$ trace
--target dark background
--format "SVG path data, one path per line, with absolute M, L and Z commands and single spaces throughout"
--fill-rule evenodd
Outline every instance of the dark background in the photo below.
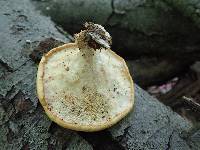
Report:
M 173 149 L 192 149 L 196 150 L 200 149 L 200 76 L 200 0 L 0 0 L 0 150 L 21 149 L 25 150 L 32 149 L 44 150 L 49 149 L 88 150 L 95 149 L 99 150 L 104 149 L 110 150 L 115 149 L 164 149 L 168 150 Z M 83 29 L 83 24 L 88 21 L 100 24 L 111 34 L 113 43 L 111 49 L 126 60 L 129 69 L 135 83 L 135 105 L 134 109 L 130 114 L 114 127 L 100 132 L 92 133 L 76 132 L 62 128 L 49 120 L 46 116 L 38 101 L 36 93 L 35 84 L 38 63 L 43 55 L 51 49 L 60 45 L 74 41 L 73 35 Z

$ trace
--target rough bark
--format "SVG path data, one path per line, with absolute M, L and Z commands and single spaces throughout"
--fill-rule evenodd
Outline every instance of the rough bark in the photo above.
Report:
M 198 125 L 193 128 L 193 129 L 189 131 L 189 134 L 185 135 L 185 137 L 188 141 L 188 144 L 189 142 L 191 146 L 192 144 L 192 149 L 197 150 L 199 149 L 200 145 L 200 131 L 199 127 L 200 129 L 200 124 L 198 124 Z
M 0 44 L 0 109 L 0 149 L 7 150 L 36 149 L 40 150 L 47 149 L 80 149 L 84 148 L 89 150 L 93 149 L 91 145 L 87 143 L 84 139 L 74 132 L 66 130 L 52 124 L 45 114 L 40 105 L 38 105 L 38 100 L 36 95 L 35 82 L 36 78 L 37 66 L 30 58 L 29 55 L 37 44 L 42 40 L 49 38 L 54 38 L 64 42 L 69 42 L 70 40 L 59 33 L 50 19 L 46 17 L 41 16 L 39 12 L 37 12 L 29 1 L 25 0 L 8 0 L 4 1 L 0 1 Z
M 86 0 L 48 0 L 42 1 L 35 1 L 35 4 L 40 10 L 51 17 L 56 22 L 72 33 L 76 33 L 80 29 L 83 22 L 88 21 L 92 21 L 104 25 L 111 34 L 113 38 L 113 49 L 118 53 L 123 56 L 134 58 L 145 55 L 168 57 L 181 60 L 199 58 L 200 54 L 199 48 L 200 46 L 200 29 L 194 25 L 190 18 L 184 16 L 185 13 L 189 12 L 187 16 L 195 16 L 199 14 L 197 6 L 199 2 L 193 1 L 194 5 L 189 5 L 188 7 L 189 0 L 162 0 L 158 1 L 146 0 L 98 0 L 94 1 Z M 198 21 L 197 17 L 192 20 Z M 178 11 L 179 9 L 183 11 Z
M 109 130 L 113 138 L 117 140 L 124 148 L 129 149 L 159 149 L 161 148 L 166 150 L 169 149 L 177 149 L 186 150 L 190 149 L 190 147 L 185 140 L 181 138 L 181 132 L 190 127 L 190 124 L 185 123 L 184 119 L 179 116 L 175 113 L 152 97 L 150 96 L 136 85 L 135 90 L 136 98 L 136 102 L 135 106 L 134 113 L 130 113 L 128 117 L 124 119 L 122 123 L 117 125 Z
M 0 149 L 45 149 L 90 149 L 100 149 L 102 145 L 108 150 L 111 142 L 118 149 L 161 149 L 183 149 L 185 148 L 190 149 L 191 146 L 198 148 L 190 139 L 184 140 L 181 136 L 181 132 L 185 132 L 190 129 L 191 124 L 150 96 L 135 84 L 135 106 L 132 112 L 118 124 L 111 128 L 102 132 L 90 133 L 79 133 L 61 128 L 50 121 L 45 114 L 38 102 L 35 90 L 35 81 L 37 69 L 37 65 L 29 56 L 39 43 L 49 38 L 53 38 L 63 42 L 69 42 L 69 39 L 60 34 L 50 19 L 39 14 L 34 8 L 31 2 L 27 0 L 6 0 L 0 2 L 1 9 L 0 10 L 0 69 Z M 100 138 L 96 138 L 90 139 L 95 135 Z M 189 136 L 195 140 L 195 136 Z M 111 140 L 109 144 L 106 140 Z

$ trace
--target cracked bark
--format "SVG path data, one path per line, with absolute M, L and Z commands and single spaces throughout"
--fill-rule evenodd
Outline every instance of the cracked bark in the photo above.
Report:
M 169 137 L 169 141 L 168 141 L 166 150 L 170 150 L 171 146 L 172 137 L 174 132 L 173 130 L 171 134 Z
M 62 128 L 51 122 L 47 117 L 39 104 L 35 91 L 35 80 L 37 69 L 37 65 L 30 57 L 33 51 L 38 48 L 39 45 L 48 39 L 52 38 L 65 43 L 69 42 L 70 40 L 58 32 L 54 24 L 49 18 L 42 16 L 39 12 L 35 10 L 31 2 L 27 0 L 9 0 L 5 1 L 0 1 L 1 8 L 0 11 L 0 35 L 4 38 L 0 38 L 0 112 L 0 147 L 7 150 L 14 149 L 66 149 L 70 150 L 75 149 L 81 149 L 90 150 L 94 148 L 99 148 L 102 144 L 107 149 L 109 149 L 109 144 L 111 143 L 120 149 L 140 149 L 138 148 L 148 149 L 152 147 L 156 149 L 160 146 L 166 146 L 168 137 L 165 136 L 172 127 L 176 132 L 173 137 L 174 149 L 178 149 L 177 141 L 187 148 L 187 143 L 180 137 L 179 133 L 188 130 L 191 126 L 191 124 L 151 97 L 144 91 L 135 84 L 135 106 L 133 111 L 125 118 L 121 122 L 109 129 L 101 132 L 92 133 L 79 133 Z M 162 128 L 168 121 L 170 128 Z M 20 25 L 20 28 L 13 28 L 13 26 L 17 26 Z M 166 119 L 170 118 L 170 122 Z
M 150 96 L 145 92 L 137 86 L 135 88 L 136 105 L 135 103 L 134 113 L 130 113 L 128 117 L 124 119 L 122 123 L 115 126 L 109 130 L 111 134 L 112 138 L 119 142 L 125 149 L 167 149 L 167 144 L 169 140 L 170 134 L 174 131 L 173 139 L 171 145 L 172 149 L 179 149 L 186 150 L 190 148 L 185 140 L 181 136 L 181 132 L 186 129 L 190 129 L 190 124 L 184 123 L 185 121 L 179 116 L 168 108 L 159 103 L 158 101 Z
M 41 16 L 39 12 L 35 10 L 30 1 L 24 0 L 12 1 L 14 0 L 10 0 L 6 1 L 0 1 L 1 8 L 0 11 L 0 37 L 1 35 L 0 42 L 0 149 L 10 150 L 13 149 L 19 150 L 24 149 L 36 149 L 40 150 L 51 149 L 60 149 L 64 148 L 69 150 L 82 148 L 90 150 L 93 149 L 92 146 L 76 133 L 71 131 L 64 130 L 57 126 L 51 128 L 52 124 L 45 114 L 40 105 L 38 105 L 38 100 L 36 95 L 35 80 L 37 69 L 37 64 L 34 63 L 29 56 L 39 43 L 49 38 L 57 39 L 63 42 L 69 42 L 70 40 L 58 32 L 54 24 L 46 17 Z

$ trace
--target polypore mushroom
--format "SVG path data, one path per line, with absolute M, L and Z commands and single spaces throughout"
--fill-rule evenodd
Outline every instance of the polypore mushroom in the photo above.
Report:
M 38 70 L 37 79 L 37 91 L 40 102 L 49 118 L 61 126 L 70 129 L 89 132 L 102 130 L 111 126 L 123 118 L 132 109 L 134 101 L 134 95 L 133 82 L 125 62 L 122 58 L 109 49 L 111 42 L 111 37 L 105 30 L 103 27 L 97 24 L 90 23 L 86 23 L 85 26 L 86 29 L 75 35 L 75 43 L 71 43 L 55 48 L 50 51 L 41 59 Z

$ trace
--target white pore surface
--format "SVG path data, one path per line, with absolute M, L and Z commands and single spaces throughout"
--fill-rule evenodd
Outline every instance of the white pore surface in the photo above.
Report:
M 78 49 L 79 48 L 67 48 L 55 53 L 49 57 L 44 67 L 44 75 L 43 79 L 44 83 L 44 89 L 45 99 L 47 102 L 48 106 L 52 111 L 53 113 L 66 122 L 83 125 L 98 125 L 103 123 L 107 123 L 116 117 L 122 114 L 133 105 L 133 101 L 132 94 L 133 94 L 130 76 L 128 75 L 127 69 L 124 63 L 121 58 L 117 57 L 114 53 L 109 50 L 102 49 L 95 51 L 93 56 L 89 57 Z

